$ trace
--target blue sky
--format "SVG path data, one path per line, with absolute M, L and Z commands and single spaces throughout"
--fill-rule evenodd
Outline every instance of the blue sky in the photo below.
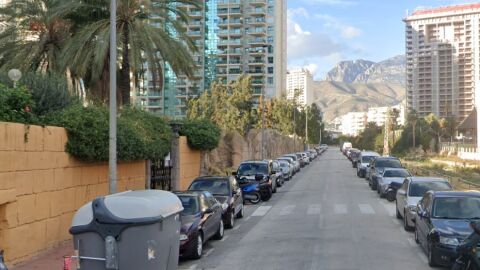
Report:
M 287 0 L 288 6 L 288 68 L 308 67 L 313 73 L 316 79 L 320 79 L 338 62 L 344 60 L 367 59 L 365 60 L 380 61 L 404 53 L 404 24 L 402 20 L 407 10 L 411 12 L 418 7 L 437 7 L 455 4 L 470 3 L 475 1 L 446 0 L 316 0 Z

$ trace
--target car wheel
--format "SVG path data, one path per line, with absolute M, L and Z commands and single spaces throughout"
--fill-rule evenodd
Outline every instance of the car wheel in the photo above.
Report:
M 360 177 L 360 174 L 358 169 L 356 175 L 357 173 L 357 177 Z
M 224 234 L 224 227 L 223 220 L 220 220 L 220 225 L 215 235 L 214 234 L 214 239 L 219 240 L 221 240 L 223 238 Z
M 417 227 L 415 224 L 414 238 L 416 243 L 419 244 L 420 243 L 419 240 Z
M 412 229 L 412 227 L 408 225 L 407 214 L 408 213 L 404 212 L 404 218 L 403 216 L 404 224 L 404 230 L 407 231 L 411 231 Z
M 239 218 L 243 218 L 244 214 L 244 207 L 242 204 L 241 210 L 237 213 L 236 217 Z
M 398 209 L 398 205 L 396 201 L 396 215 L 397 219 L 401 219 L 402 217 Z
M 430 267 L 436 267 L 437 265 L 436 261 L 435 263 L 434 254 L 431 246 L 429 243 L 427 252 L 428 258 L 428 263 Z
M 277 191 L 277 186 L 275 182 L 274 187 L 272 187 L 272 193 L 276 193 Z
M 233 228 L 234 226 L 234 221 L 235 219 L 233 211 L 230 214 L 228 222 L 226 225 L 227 228 Z
M 201 231 L 200 233 L 199 231 L 197 236 L 193 241 L 191 247 L 192 248 L 190 258 L 195 259 L 200 259 L 202 255 L 203 249 L 203 237 Z

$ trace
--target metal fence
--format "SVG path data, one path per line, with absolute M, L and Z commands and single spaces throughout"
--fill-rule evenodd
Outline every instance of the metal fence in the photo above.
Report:
M 170 164 L 166 164 L 164 160 L 160 160 L 155 160 L 151 161 L 151 181 L 150 185 L 151 189 L 170 190 L 172 189 L 172 167 Z

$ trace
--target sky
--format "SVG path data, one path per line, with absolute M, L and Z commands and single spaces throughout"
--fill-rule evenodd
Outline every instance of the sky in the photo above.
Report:
M 408 12 L 412 12 L 417 7 L 436 7 L 474 2 L 476 1 L 448 0 L 318 0 L 287 0 L 288 10 L 288 34 L 287 38 L 288 50 L 288 68 L 292 69 L 304 67 L 309 69 L 317 80 L 322 79 L 328 71 L 340 61 L 362 59 L 378 62 L 400 54 L 404 54 L 405 49 L 404 38 L 404 24 L 402 20 Z

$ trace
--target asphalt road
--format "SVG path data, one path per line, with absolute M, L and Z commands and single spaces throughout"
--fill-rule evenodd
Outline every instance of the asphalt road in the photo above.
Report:
M 202 260 L 180 260 L 179 269 L 282 269 L 335 270 L 359 269 L 380 270 L 431 269 L 427 264 L 427 258 L 414 241 L 413 234 L 405 232 L 395 216 L 395 205 L 379 198 L 376 192 L 370 190 L 365 180 L 357 177 L 349 161 L 335 148 L 330 148 L 279 190 L 270 201 L 256 205 L 247 205 L 245 218 L 236 220 L 235 229 L 225 230 L 225 237 L 220 241 L 212 240 L 205 244 Z

